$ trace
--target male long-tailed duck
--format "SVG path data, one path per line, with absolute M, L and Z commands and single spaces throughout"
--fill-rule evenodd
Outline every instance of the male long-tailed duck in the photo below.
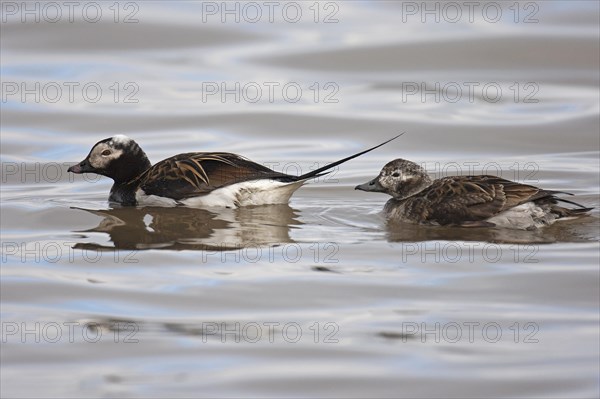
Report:
M 558 219 L 584 215 L 592 209 L 556 196 L 556 194 L 573 194 L 557 191 L 547 190 L 489 175 L 463 176 L 451 176 L 432 181 L 424 169 L 415 163 L 402 159 L 397 159 L 386 164 L 376 178 L 354 188 L 361 191 L 381 192 L 394 196 L 385 204 L 384 212 L 388 220 L 411 223 L 465 226 L 463 227 L 492 226 L 519 229 L 532 229 L 551 224 Z M 559 201 L 578 206 L 575 210 L 557 205 Z
M 296 176 L 280 173 L 235 154 L 222 152 L 200 152 L 179 154 L 152 165 L 144 152 L 135 141 L 123 135 L 118 135 L 102 140 L 95 144 L 86 158 L 78 164 L 71 166 L 68 171 L 76 174 L 87 173 L 95 173 L 112 178 L 114 182 L 110 192 L 109 201 L 128 206 L 142 205 L 207 207 L 214 206 L 236 207 L 250 205 L 287 204 L 292 194 L 309 179 L 323 175 L 336 166 L 373 150 L 400 136 L 401 134 L 385 142 L 300 176 Z

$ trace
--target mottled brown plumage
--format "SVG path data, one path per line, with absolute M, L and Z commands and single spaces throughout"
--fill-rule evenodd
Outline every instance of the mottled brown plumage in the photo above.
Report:
M 364 191 L 384 192 L 393 196 L 385 205 L 384 211 L 390 219 L 405 222 L 447 225 L 476 226 L 491 226 L 500 225 L 505 227 L 532 228 L 551 223 L 557 218 L 583 215 L 591 209 L 557 197 L 560 192 L 541 189 L 537 187 L 508 180 L 499 177 L 486 175 L 470 176 L 453 176 L 431 181 L 425 170 L 412 162 L 401 159 L 397 159 L 387 164 L 376 179 L 355 188 Z M 570 209 L 556 205 L 560 201 L 578 205 L 580 209 Z

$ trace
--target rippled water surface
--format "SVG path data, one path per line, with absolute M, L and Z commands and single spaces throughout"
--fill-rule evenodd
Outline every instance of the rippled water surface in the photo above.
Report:
M 599 103 L 599 3 L 550 1 L 503 3 L 497 18 L 485 2 L 478 3 L 470 21 L 469 8 L 459 1 L 460 18 L 441 3 L 426 3 L 440 15 L 423 14 L 421 2 L 358 1 L 275 3 L 272 16 L 264 3 L 227 3 L 234 14 L 226 14 L 222 2 L 110 3 L 76 4 L 71 22 L 67 7 L 57 2 L 62 18 L 42 3 L 27 3 L 34 14 L 24 15 L 21 3 L 3 2 L 1 31 L 2 133 L 1 393 L 3 397 L 599 397 Z M 123 208 L 108 205 L 109 179 L 67 174 L 66 167 L 83 159 L 95 142 L 121 132 L 137 140 L 153 162 L 187 151 L 230 151 L 289 174 L 304 173 L 403 132 L 403 137 L 298 190 L 288 205 L 239 209 Z M 401 156 L 424 165 L 434 177 L 463 173 L 486 173 L 575 194 L 573 200 L 595 209 L 589 216 L 536 231 L 389 226 L 380 214 L 386 196 L 354 191 L 353 187 L 375 176 L 387 161 Z

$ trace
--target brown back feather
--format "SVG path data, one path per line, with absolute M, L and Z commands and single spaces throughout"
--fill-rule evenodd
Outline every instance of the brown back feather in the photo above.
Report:
M 518 205 L 541 198 L 551 196 L 551 194 L 533 186 L 522 184 L 493 176 L 481 175 L 483 176 L 455 176 L 436 180 L 428 189 L 407 200 L 413 202 L 406 205 L 413 207 L 415 211 L 421 214 L 424 219 L 435 220 L 442 224 L 460 224 L 466 221 L 482 221 Z
M 150 168 L 138 178 L 136 183 L 148 195 L 166 196 L 178 200 L 205 194 L 217 188 L 236 183 L 259 179 L 285 179 L 289 176 L 272 170 L 235 154 L 227 153 L 185 153 L 163 160 Z

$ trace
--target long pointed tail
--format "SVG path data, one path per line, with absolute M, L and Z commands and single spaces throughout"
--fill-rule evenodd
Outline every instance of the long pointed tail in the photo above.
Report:
M 297 177 L 297 180 L 305 180 L 311 178 L 320 176 L 330 172 L 327 172 L 334 167 L 353 159 L 376 149 L 396 139 L 404 134 L 404 132 L 376 146 L 339 160 L 326 165 L 320 168 L 310 172 Z
M 567 203 L 578 206 L 581 209 L 587 211 L 591 210 L 594 208 L 589 208 L 582 205 L 573 201 L 572 201 L 557 197 L 554 197 L 555 200 L 558 201 L 562 202 Z M 571 195 L 573 195 L 572 193 Z

